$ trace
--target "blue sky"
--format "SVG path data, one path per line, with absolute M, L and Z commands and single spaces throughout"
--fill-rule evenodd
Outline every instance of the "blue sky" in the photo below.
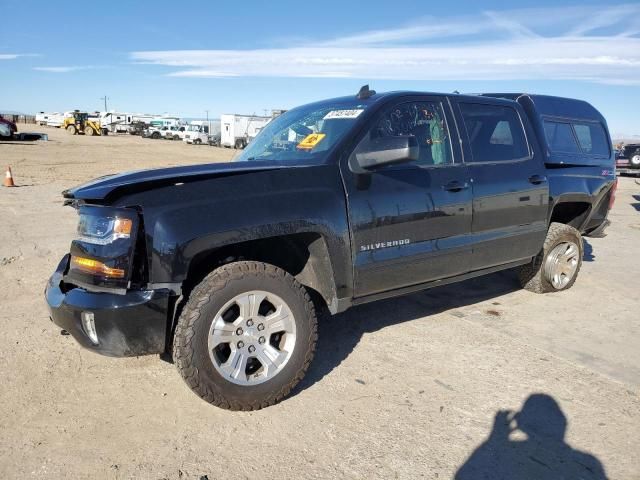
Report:
M 587 100 L 603 112 L 614 135 L 640 133 L 640 3 L 578 1 L 562 3 L 554 1 L 511 2 L 507 10 L 503 1 L 466 2 L 388 1 L 351 2 L 327 0 L 310 4 L 298 1 L 238 2 L 112 1 L 93 5 L 70 2 L 0 0 L 0 110 L 15 110 L 27 112 L 102 109 L 102 96 L 109 96 L 109 108 L 133 112 L 174 113 L 189 117 L 217 116 L 221 113 L 258 113 L 275 108 L 287 108 L 318 99 L 354 93 L 366 82 L 379 91 L 402 89 L 445 92 L 522 91 L 575 97 Z

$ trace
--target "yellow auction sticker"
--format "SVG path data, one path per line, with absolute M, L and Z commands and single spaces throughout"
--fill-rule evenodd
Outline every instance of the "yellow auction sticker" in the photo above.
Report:
M 314 133 L 306 136 L 297 146 L 298 149 L 312 149 L 319 143 L 323 140 L 326 134 L 320 133 Z

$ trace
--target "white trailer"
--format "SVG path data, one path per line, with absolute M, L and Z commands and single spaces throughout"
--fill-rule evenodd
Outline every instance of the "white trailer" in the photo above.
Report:
M 59 113 L 58 111 L 53 113 L 45 114 L 46 118 L 45 125 L 52 127 L 60 127 L 63 123 L 65 117 L 67 113 L 73 113 L 71 112 Z
M 243 149 L 272 118 L 272 117 L 257 116 L 230 114 L 223 114 L 220 119 L 221 125 L 221 145 L 225 147 L 232 147 L 238 149 Z
M 101 128 L 109 133 L 129 133 L 131 130 L 131 126 L 133 122 L 137 122 L 150 123 L 152 119 L 157 118 L 153 115 L 121 112 L 109 111 L 111 112 L 100 112 L 100 122 Z
M 35 116 L 35 120 L 36 124 L 41 125 L 46 125 L 48 118 L 48 114 L 44 112 L 38 112 Z

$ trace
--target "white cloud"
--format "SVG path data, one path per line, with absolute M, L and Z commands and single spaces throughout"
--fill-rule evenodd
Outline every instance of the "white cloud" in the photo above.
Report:
M 30 57 L 39 56 L 36 54 L 16 54 L 10 53 L 12 54 L 0 54 L 0 60 L 13 60 L 22 57 Z
M 633 19 L 640 17 L 640 4 L 607 7 L 560 7 L 542 10 L 533 9 L 486 13 L 476 17 L 461 17 L 449 19 L 423 19 L 418 23 L 395 29 L 367 31 L 320 42 L 310 42 L 287 48 L 243 50 L 192 50 L 131 52 L 131 58 L 136 62 L 175 67 L 168 75 L 178 77 L 322 77 L 342 78 L 428 80 L 506 80 L 529 79 L 567 79 L 623 85 L 635 85 L 640 77 L 640 39 L 633 36 L 635 27 Z M 601 33 L 603 27 L 617 33 L 607 35 Z M 572 31 L 561 31 L 563 25 L 571 25 Z
M 82 70 L 94 69 L 99 68 L 103 68 L 105 67 L 87 65 L 89 66 L 60 66 L 38 67 L 33 67 L 33 70 L 46 72 L 53 73 L 67 73 Z

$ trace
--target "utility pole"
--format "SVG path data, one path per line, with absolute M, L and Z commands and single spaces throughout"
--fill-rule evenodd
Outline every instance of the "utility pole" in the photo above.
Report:
M 99 99 L 104 101 L 104 107 L 106 113 L 108 111 L 107 104 L 108 97 L 106 95 L 104 96 Z
M 206 119 L 208 123 L 209 118 L 208 113 L 210 112 L 207 110 L 205 110 L 206 114 Z

